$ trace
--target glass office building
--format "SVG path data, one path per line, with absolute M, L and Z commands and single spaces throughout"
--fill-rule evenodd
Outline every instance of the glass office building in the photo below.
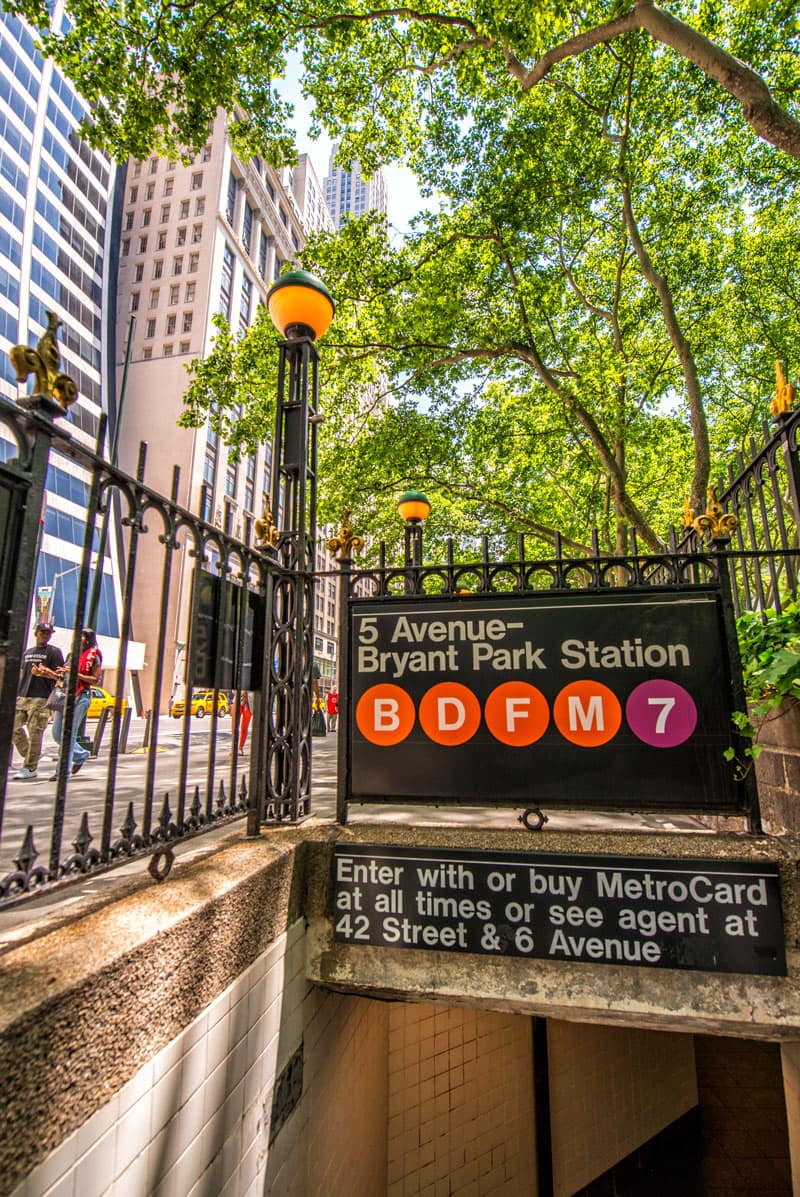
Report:
M 77 128 L 88 108 L 52 63 L 38 53 L 30 28 L 18 19 L 0 11 L 0 352 L 0 392 L 13 400 L 19 392 L 7 351 L 18 342 L 35 345 L 47 325 L 47 311 L 55 312 L 62 322 L 58 332 L 63 369 L 77 384 L 80 397 L 69 413 L 71 436 L 88 445 L 96 445 L 99 416 L 105 406 L 111 422 L 115 414 L 114 362 L 117 258 L 114 164 L 79 138 Z M 47 611 L 59 629 L 72 625 L 85 525 L 89 478 L 67 457 L 51 455 L 36 581 L 37 613 Z M 115 537 L 108 538 L 96 631 L 111 640 L 119 634 L 119 592 Z M 56 5 L 55 19 L 66 20 L 61 3 Z M 10 452 L 9 443 L 0 441 L 0 451 Z

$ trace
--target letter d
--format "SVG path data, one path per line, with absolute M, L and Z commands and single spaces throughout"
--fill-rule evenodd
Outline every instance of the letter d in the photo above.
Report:
M 437 701 L 437 714 L 439 731 L 453 731 L 462 727 L 466 717 L 466 709 L 460 699 L 454 697 L 440 696 Z M 446 713 L 448 707 L 455 708 L 453 717 L 449 722 Z

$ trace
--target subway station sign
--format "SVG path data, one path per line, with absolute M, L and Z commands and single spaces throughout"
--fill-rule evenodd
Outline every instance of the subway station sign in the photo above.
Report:
M 556 595 L 500 596 L 487 600 L 361 603 L 352 608 L 350 645 L 349 798 L 377 801 L 451 801 L 501 805 L 526 804 L 624 809 L 744 810 L 747 802 L 723 753 L 732 744 L 731 675 L 717 591 L 693 589 L 691 594 L 623 592 L 585 596 Z
M 579 856 L 336 844 L 334 868 L 334 941 L 347 944 L 520 957 L 566 962 L 783 976 L 786 970 L 778 868 L 772 863 L 603 856 Z

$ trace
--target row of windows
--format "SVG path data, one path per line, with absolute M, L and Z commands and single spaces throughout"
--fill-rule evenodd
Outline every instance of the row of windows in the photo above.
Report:
M 100 254 L 66 219 L 58 207 L 39 190 L 36 200 L 36 210 L 77 254 L 98 274 L 102 274 L 102 258 Z
M 77 320 L 97 338 L 101 337 L 101 319 L 99 313 L 82 302 L 77 295 L 73 293 L 53 276 L 34 255 L 31 265 L 31 280 L 40 287 L 73 318 Z
M 67 151 L 50 130 L 45 129 L 43 137 L 43 147 L 71 180 L 76 183 L 81 193 L 93 206 L 102 217 L 106 214 L 106 199 L 99 189 L 91 182 L 86 174 L 73 160 Z
M 180 284 L 171 284 L 168 290 L 168 298 L 167 302 L 171 306 L 180 302 Z M 184 302 L 189 303 L 194 302 L 196 294 L 196 283 L 190 282 L 185 284 L 184 295 Z M 151 288 L 149 295 L 149 308 L 154 309 L 160 306 L 160 288 Z
M 0 142 L 8 145 L 24 159 L 30 161 L 31 142 L 29 137 L 17 128 L 16 124 L 7 118 L 4 113 L 0 113 Z
M 49 553 L 41 552 L 37 560 L 36 586 L 51 586 L 55 583 L 55 592 L 52 605 L 52 619 L 59 627 L 71 627 L 74 622 L 80 571 L 75 562 Z M 112 576 L 104 573 L 102 577 L 99 602 L 95 625 L 98 634 L 113 637 L 118 637 L 119 628 Z
M 64 345 L 99 372 L 101 367 L 101 358 L 100 351 L 89 341 L 78 333 L 70 323 L 65 322 L 59 331 L 60 339 Z M 29 304 L 29 312 L 31 320 L 40 324 L 43 328 L 48 325 L 46 305 L 36 295 L 31 294 Z
M 65 210 L 77 220 L 97 243 L 102 243 L 103 231 L 101 224 L 93 217 L 71 190 L 62 181 L 56 172 L 48 167 L 42 162 L 40 173 L 40 178 L 62 204 Z
M 0 73 L 0 99 L 4 100 L 15 114 L 29 130 L 33 130 L 35 117 L 33 108 L 12 84 L 6 76 Z
M 162 352 L 162 356 L 167 357 L 174 355 L 174 344 L 171 343 L 163 345 Z M 185 355 L 190 353 L 190 341 L 182 341 L 179 345 L 179 355 Z M 148 361 L 152 359 L 152 348 L 148 346 L 143 349 L 143 360 Z
M 88 507 L 89 499 L 89 486 L 81 480 L 51 464 L 48 466 L 45 486 L 46 490 L 76 504 L 84 509 Z
M 23 197 L 27 194 L 27 186 L 28 178 L 25 170 L 16 166 L 12 159 L 0 150 L 0 176 L 5 179 L 8 184 Z
M 18 335 L 18 319 L 0 307 L 0 336 L 4 337 L 13 345 L 17 343 Z M 10 378 L 4 374 L 8 381 L 16 381 L 15 373 L 11 367 L 6 353 L 0 353 L 0 360 L 9 364 Z
M 178 219 L 183 220 L 188 219 L 190 211 L 190 200 L 185 199 L 180 202 Z M 159 223 L 164 224 L 169 222 L 171 213 L 171 204 L 161 205 Z M 205 212 L 205 197 L 196 197 L 195 202 L 195 216 L 202 216 Z M 125 231 L 132 231 L 134 223 L 135 215 L 134 211 L 127 211 L 125 219 Z M 142 227 L 149 227 L 151 221 L 152 209 L 145 209 L 142 214 Z M 201 227 L 203 226 L 195 226 L 195 232 Z M 194 240 L 200 240 L 199 236 L 195 236 Z M 166 234 L 159 234 L 165 237 Z
M 86 524 L 85 519 L 80 519 L 73 516 L 52 506 L 47 506 L 45 511 L 44 532 L 60 539 L 79 546 L 83 546 Z M 99 534 L 96 528 L 93 532 L 92 551 L 97 552 L 99 548 Z M 105 553 L 109 555 L 109 548 L 107 544 Z
M 164 332 L 168 336 L 175 334 L 177 322 L 177 314 L 170 314 L 166 316 Z M 193 317 L 193 313 L 191 311 L 182 313 L 182 325 L 181 332 L 188 333 L 192 331 Z M 157 323 L 156 318 L 149 318 L 146 323 L 145 338 L 152 339 L 156 334 L 156 327 Z
M 19 303 L 19 282 L 14 278 L 4 269 L 0 266 L 0 295 L 4 296 L 13 306 L 18 307 Z
M 22 22 L 16 17 L 3 13 L 2 22 L 10 33 L 20 45 L 34 65 L 41 70 L 42 62 L 41 55 L 37 49 L 33 38 Z
M 154 175 L 157 173 L 160 160 L 157 156 L 148 160 L 148 175 Z M 211 159 L 211 147 L 208 143 L 203 149 L 200 156 L 200 160 L 205 163 Z M 132 175 L 134 179 L 141 176 L 143 161 L 137 161 L 133 163 Z M 178 164 L 177 160 L 168 160 L 167 166 L 167 170 L 171 172 L 177 168 Z M 191 157 L 188 164 L 193 165 L 196 159 Z
M 105 164 L 78 135 L 73 126 L 52 99 L 48 101 L 47 112 L 48 118 L 80 160 L 85 164 L 101 185 L 104 193 L 107 187 L 109 171 Z
M 25 64 L 10 44 L 3 39 L 0 39 L 0 60 L 5 64 L 27 94 L 33 96 L 38 95 L 39 87 L 39 79 Z
M 93 301 L 99 306 L 102 298 L 102 292 L 100 284 L 88 274 L 60 247 L 38 226 L 34 230 L 34 244 L 52 264 L 62 271 L 79 290 L 82 294 Z
M 99 420 L 97 416 L 79 403 L 75 403 L 69 410 L 69 418 L 74 424 L 85 432 L 91 439 L 96 439 L 99 427 Z M 70 368 L 69 372 L 71 376 L 76 372 Z
M 18 204 L 0 187 L 0 214 L 8 220 L 18 230 L 22 231 L 24 222 L 24 211 L 21 205 Z

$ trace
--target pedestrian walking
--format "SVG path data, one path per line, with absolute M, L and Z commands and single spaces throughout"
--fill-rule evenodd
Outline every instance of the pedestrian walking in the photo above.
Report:
M 337 689 L 334 686 L 328 693 L 326 702 L 327 710 L 328 731 L 335 731 L 337 727 L 339 694 Z
M 239 741 L 238 750 L 240 754 L 244 752 L 249 726 L 252 719 L 252 712 L 247 691 L 241 691 L 239 694 Z
M 91 754 L 77 742 L 77 732 L 83 721 L 91 701 L 91 688 L 99 682 L 102 665 L 102 655 L 93 629 L 84 627 L 81 638 L 81 651 L 78 664 L 71 742 L 69 746 L 68 764 L 71 774 L 77 774 Z M 57 710 L 54 717 L 52 733 L 57 743 L 61 744 L 63 725 L 63 710 Z M 56 780 L 58 776 L 57 769 L 49 780 Z
M 16 706 L 13 733 L 13 744 L 23 758 L 23 766 L 12 776 L 18 780 L 36 780 L 39 761 L 41 756 L 43 735 L 50 717 L 50 712 L 47 702 L 64 666 L 64 659 L 60 650 L 49 643 L 54 629 L 49 623 L 39 622 L 35 629 L 35 643 L 25 651 Z

